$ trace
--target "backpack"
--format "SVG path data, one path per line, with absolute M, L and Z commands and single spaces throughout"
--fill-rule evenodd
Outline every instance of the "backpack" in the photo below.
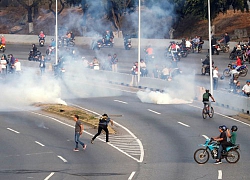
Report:
M 209 101 L 209 93 L 204 93 L 203 96 L 203 101 Z

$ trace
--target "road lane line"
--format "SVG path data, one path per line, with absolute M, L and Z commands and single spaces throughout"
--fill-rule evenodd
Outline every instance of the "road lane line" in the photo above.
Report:
M 222 179 L 222 170 L 218 170 L 218 179 Z
M 54 172 L 51 172 L 50 175 L 49 175 L 43 180 L 49 180 L 54 174 Z
M 142 143 L 129 129 L 114 121 L 114 124 L 122 128 L 130 134 L 137 142 L 140 148 L 141 154 L 139 159 L 135 158 L 127 153 L 121 149 L 117 147 L 111 143 L 109 145 L 116 149 L 122 153 L 138 162 L 143 162 L 144 156 L 144 149 Z M 53 120 L 59 123 L 72 128 L 76 128 L 74 126 L 63 122 L 53 117 L 46 115 L 31 111 L 27 111 L 29 112 L 36 115 L 48 118 Z M 101 116 L 100 114 L 96 112 L 82 107 L 74 104 L 71 104 L 74 106 L 87 111 L 97 115 L 100 116 Z M 86 131 L 84 131 L 84 133 L 89 135 L 93 137 L 94 135 Z M 98 137 L 96 138 L 104 142 L 104 140 L 103 140 Z
M 59 158 L 64 162 L 67 163 L 65 162 L 69 162 L 61 156 L 56 156 Z
M 190 126 L 181 122 L 177 122 L 180 124 L 187 127 L 191 127 Z
M 37 141 L 34 142 L 38 144 L 41 146 L 46 146 L 41 143 Z
M 244 122 L 239 120 L 226 115 L 220 114 L 222 113 L 215 112 L 214 113 L 227 118 L 235 121 L 241 123 L 245 125 L 250 126 L 250 124 Z M 204 109 L 203 108 L 190 104 L 187 105 L 193 107 L 200 109 Z
M 156 114 L 161 114 L 161 113 L 154 111 L 150 109 L 147 110 Z
M 125 104 L 129 104 L 126 102 L 118 100 L 114 100 L 115 102 L 119 102 Z
M 10 128 L 6 128 L 9 130 L 18 134 L 21 133 L 17 131 Z
M 129 177 L 128 180 L 132 180 L 132 179 L 136 172 L 134 170 Z

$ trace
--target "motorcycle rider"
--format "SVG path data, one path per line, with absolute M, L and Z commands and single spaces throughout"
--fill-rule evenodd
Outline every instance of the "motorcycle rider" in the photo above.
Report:
M 214 103 L 215 101 L 215 100 L 213 96 L 211 94 L 208 89 L 206 89 L 204 94 L 203 95 L 203 100 L 202 101 L 204 105 L 204 109 L 207 103 L 208 105 L 208 114 L 210 112 L 211 102 L 209 100 L 209 96 L 213 101 Z
M 32 44 L 32 47 L 33 57 L 36 56 L 38 50 L 35 44 Z
M 39 39 L 39 44 L 41 40 L 44 40 L 45 43 L 45 35 L 43 31 L 40 31 L 40 34 L 38 35 Z
M 217 158 L 214 164 L 219 164 L 223 163 L 221 161 L 221 155 L 223 147 L 221 146 L 226 143 L 227 143 L 227 135 L 225 131 L 227 130 L 227 127 L 224 125 L 220 126 L 219 127 L 220 135 L 216 137 L 213 137 L 210 139 L 220 142 L 220 146 L 219 146 Z
M 211 44 L 212 55 L 214 55 L 214 52 L 216 49 L 214 45 L 216 45 L 217 41 L 217 39 L 213 36 L 212 35 Z
M 227 137 L 228 137 L 231 139 L 227 142 L 222 144 L 223 150 L 226 150 L 227 147 L 234 146 L 236 143 L 236 139 L 237 135 L 236 130 L 237 132 L 238 128 L 236 125 L 233 125 L 231 128 L 231 133 L 229 129 L 226 130 Z
M 224 42 L 225 46 L 229 43 L 230 39 L 230 35 L 229 37 L 228 32 L 225 32 L 224 37 L 218 42 L 221 42 L 219 43 Z
M 203 61 L 202 62 L 202 74 L 205 74 L 206 72 L 206 68 L 210 67 L 210 62 L 209 55 L 207 55 L 205 60 Z M 212 65 L 213 67 L 214 63 L 212 60 Z
M 193 45 L 193 49 L 197 51 L 198 53 L 198 47 L 200 40 L 198 36 L 194 36 L 196 37 L 192 39 Z
M 242 65 L 242 62 L 240 56 L 236 56 L 236 61 L 233 63 L 231 64 L 236 64 L 237 67 L 235 68 L 236 72 Z
M 112 31 L 106 30 L 104 34 L 103 35 L 103 44 L 104 44 L 108 43 L 106 44 L 110 43 L 108 42 L 113 43 L 113 40 L 114 36 Z
M 3 34 L 1 37 L 1 40 L 0 45 L 5 45 L 6 44 L 6 40 Z
M 126 34 L 124 37 L 124 47 L 126 47 L 126 43 L 127 44 L 130 39 L 131 41 L 131 38 L 129 34 Z

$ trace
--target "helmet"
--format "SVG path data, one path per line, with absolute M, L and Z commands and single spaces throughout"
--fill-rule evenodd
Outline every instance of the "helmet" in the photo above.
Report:
M 223 80 L 224 78 L 224 76 L 221 76 L 220 79 Z
M 238 129 L 239 128 L 235 125 L 234 124 L 231 128 L 232 131 L 237 131 Z
M 51 41 L 54 41 L 54 38 L 52 38 Z
M 223 129 L 221 130 L 225 131 L 227 130 L 227 127 L 224 125 L 220 126 L 219 125 L 219 129 Z

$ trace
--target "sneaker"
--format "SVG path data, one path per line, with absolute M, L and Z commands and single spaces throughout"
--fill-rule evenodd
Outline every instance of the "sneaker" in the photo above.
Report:
M 111 141 L 106 141 L 106 143 L 109 143 Z
M 76 148 L 74 149 L 73 150 L 73 151 L 78 152 L 80 150 Z
M 94 140 L 92 138 L 91 143 L 92 145 L 94 141 Z
M 217 162 L 216 160 L 214 164 L 221 164 L 222 162 L 217 160 Z
M 86 143 L 83 147 L 83 150 L 85 150 L 87 146 Z

